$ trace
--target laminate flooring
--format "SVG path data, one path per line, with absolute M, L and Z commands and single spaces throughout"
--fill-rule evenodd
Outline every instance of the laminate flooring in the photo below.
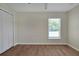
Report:
M 0 55 L 1 56 L 79 56 L 79 52 L 70 47 L 66 45 L 17 45 L 13 47 L 8 50 Z

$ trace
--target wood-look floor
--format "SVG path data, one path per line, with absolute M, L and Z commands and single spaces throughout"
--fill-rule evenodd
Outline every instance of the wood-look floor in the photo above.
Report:
M 79 56 L 79 52 L 66 45 L 18 45 L 16 46 L 1 54 L 1 56 Z

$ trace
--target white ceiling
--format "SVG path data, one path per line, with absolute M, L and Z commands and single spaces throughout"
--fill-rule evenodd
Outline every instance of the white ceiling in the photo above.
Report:
M 8 3 L 7 5 L 13 9 L 18 12 L 41 12 L 45 11 L 52 12 L 66 12 L 70 10 L 79 4 L 77 3 Z

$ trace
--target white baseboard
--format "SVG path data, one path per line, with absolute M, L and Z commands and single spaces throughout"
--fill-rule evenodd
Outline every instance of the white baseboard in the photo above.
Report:
M 18 44 L 25 45 L 67 45 L 67 43 L 17 43 L 14 45 L 20 45 Z
M 70 44 L 67 45 L 69 46 L 77 51 L 79 51 L 79 49 Z

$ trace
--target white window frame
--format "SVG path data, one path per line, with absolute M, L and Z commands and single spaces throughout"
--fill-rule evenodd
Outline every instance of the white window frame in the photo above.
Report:
M 61 39 L 61 18 L 48 18 L 48 39 Z M 60 19 L 60 32 L 59 30 L 60 37 L 49 37 L 49 19 Z

